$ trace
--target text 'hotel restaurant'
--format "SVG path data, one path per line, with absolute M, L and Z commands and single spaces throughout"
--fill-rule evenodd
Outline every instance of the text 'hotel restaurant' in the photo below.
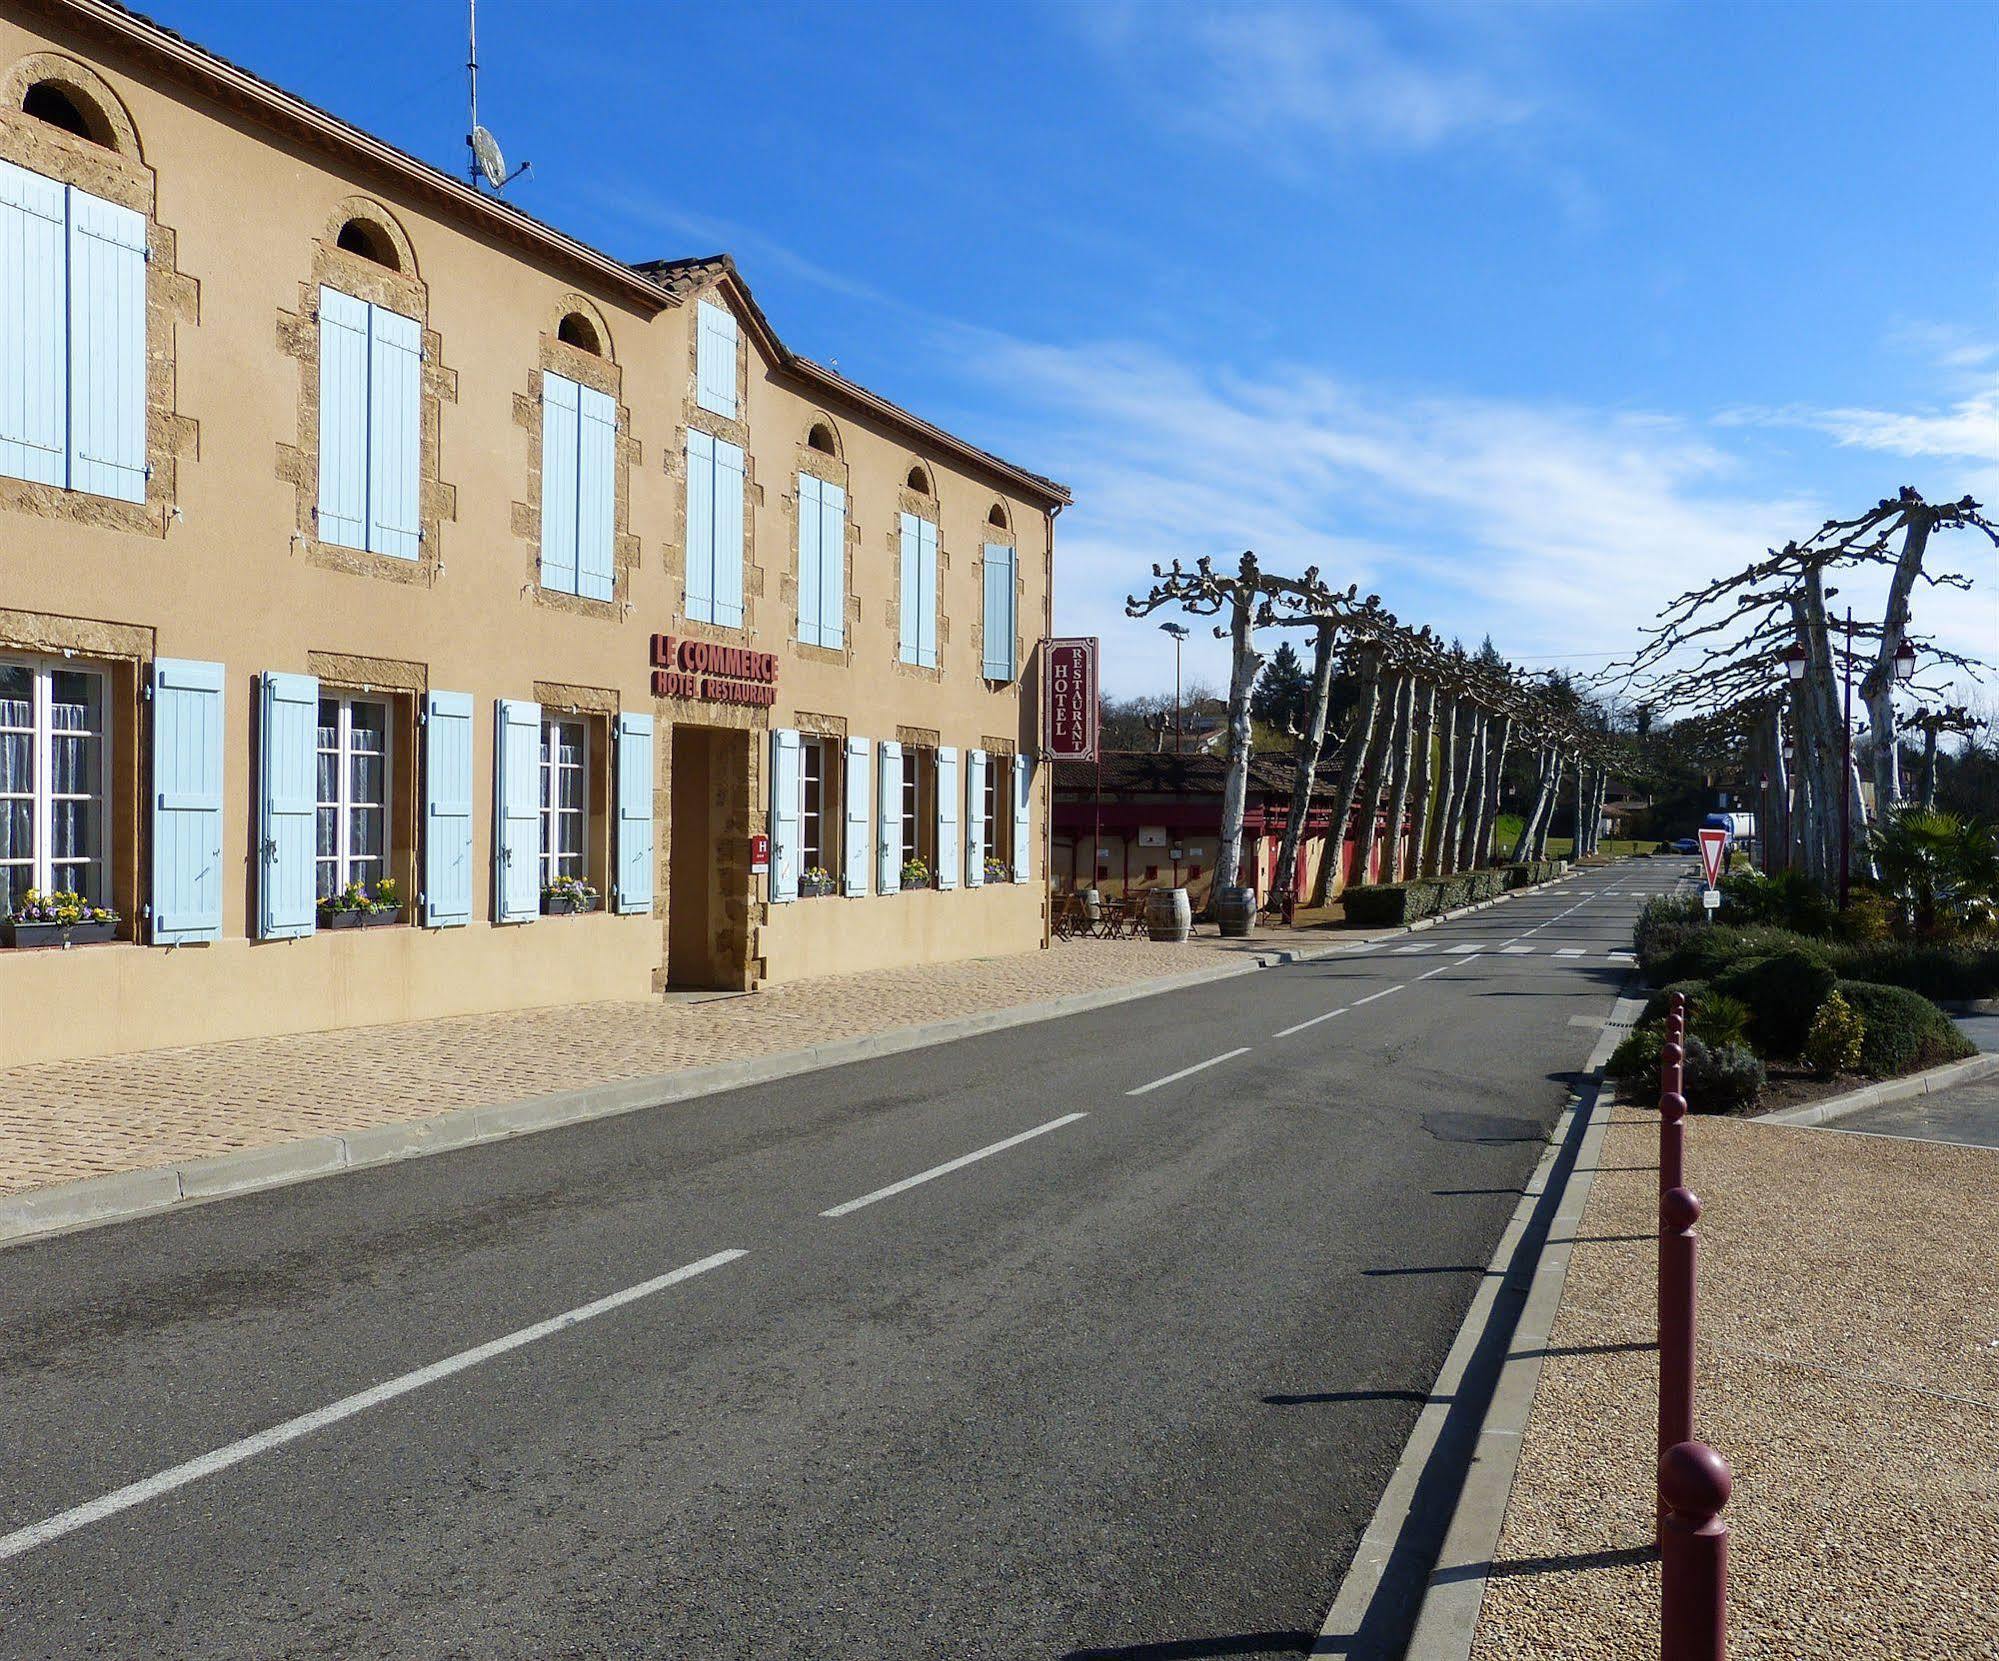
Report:
M 0 0 L 0 918 L 20 911 L 28 891 L 73 890 L 117 920 L 74 931 L 72 948 L 0 948 L 0 1062 L 778 980 L 1032 949 L 1046 939 L 1047 778 L 1033 758 L 1035 647 L 1049 633 L 1053 526 L 1065 489 L 957 439 L 785 347 L 727 257 L 621 264 L 105 0 Z

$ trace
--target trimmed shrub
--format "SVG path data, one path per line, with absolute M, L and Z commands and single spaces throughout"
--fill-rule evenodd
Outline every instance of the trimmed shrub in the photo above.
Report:
M 1744 1044 L 1733 1042 L 1710 1044 L 1690 1034 L 1686 1045 L 1685 1092 L 1690 1112 L 1735 1113 L 1746 1111 L 1754 1105 L 1766 1081 L 1765 1069 L 1755 1054 Z
M 1734 925 L 1768 924 L 1817 938 L 1829 934 L 1839 913 L 1836 905 L 1822 888 L 1798 871 L 1786 871 L 1772 877 L 1749 870 L 1725 876 L 1720 883 L 1724 913 Z
M 1884 941 L 1874 944 L 1835 947 L 1827 954 L 1844 978 L 1902 987 L 1937 1002 L 1968 1001 L 1999 995 L 1999 946 Z
M 1815 1073 L 1822 1077 L 1855 1071 L 1862 1060 L 1865 1021 L 1836 989 L 1827 998 L 1814 1017 L 1804 1045 L 1803 1057 Z
M 1369 926 L 1406 925 L 1432 913 L 1435 909 L 1435 889 L 1424 882 L 1349 887 L 1341 896 L 1345 919 L 1350 923 Z
M 1690 897 L 1657 896 L 1647 901 L 1641 910 L 1634 934 L 1634 945 L 1641 965 L 1652 984 L 1659 984 L 1664 977 L 1654 973 L 1656 964 L 1704 927 L 1698 902 Z
M 1837 913 L 1830 931 L 1833 939 L 1855 945 L 1872 945 L 1888 941 L 1892 936 L 1895 917 L 1894 908 L 1884 896 L 1875 891 L 1853 891 L 1846 910 Z
M 1900 987 L 1857 981 L 1840 981 L 1836 990 L 1864 1022 L 1859 1070 L 1875 1077 L 1896 1076 L 1963 1059 L 1977 1051 L 1943 1012 L 1919 994 Z
M 1834 988 L 1838 978 L 1822 953 L 1799 946 L 1739 964 L 1715 979 L 1715 991 L 1748 1007 L 1750 1035 L 1758 1051 L 1767 1056 L 1793 1058 L 1800 1052 L 1816 1012 Z
M 1832 962 L 1832 950 L 1823 942 L 1813 941 L 1792 932 L 1768 926 L 1736 927 L 1712 925 L 1695 929 L 1671 949 L 1657 953 L 1650 975 L 1658 985 L 1685 978 L 1717 979 L 1752 960 L 1795 950 L 1803 950 L 1823 962 Z
M 1641 1013 L 1640 1022 L 1663 1021 L 1670 1011 L 1672 993 L 1681 993 L 1687 997 L 1691 1014 L 1698 1006 L 1702 998 L 1710 992 L 1711 982 L 1690 979 L 1674 982 L 1661 988 L 1650 996 Z
M 1643 1022 L 1618 1043 L 1605 1065 L 1606 1075 L 1633 1086 L 1647 1101 L 1656 1099 L 1660 1090 L 1660 1052 L 1664 1032 L 1663 1021 Z

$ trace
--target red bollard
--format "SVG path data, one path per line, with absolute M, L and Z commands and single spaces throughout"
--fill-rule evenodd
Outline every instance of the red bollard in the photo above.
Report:
M 1684 1123 L 1689 1108 L 1684 1096 L 1674 1093 L 1663 1096 L 1660 1103 L 1661 1128 L 1660 1135 L 1659 1177 L 1662 1202 L 1667 1193 L 1684 1185 Z
M 1727 1528 L 1719 1516 L 1732 1491 L 1732 1475 L 1726 1462 L 1706 1444 L 1688 1439 L 1668 1448 L 1659 1463 L 1659 1488 L 1667 1507 L 1660 1536 L 1662 1577 L 1661 1661 L 1725 1661 L 1727 1646 Z
M 1660 1455 L 1693 1438 L 1697 1277 L 1697 1224 L 1702 1208 L 1698 1197 L 1685 1187 L 1677 1184 L 1661 1198 L 1658 1303 L 1659 1384 L 1657 1449 Z

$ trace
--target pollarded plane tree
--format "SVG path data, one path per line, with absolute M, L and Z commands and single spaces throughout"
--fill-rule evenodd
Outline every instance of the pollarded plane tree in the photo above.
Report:
M 1999 546 L 1999 533 L 1971 497 L 1933 505 L 1907 487 L 1856 518 L 1826 521 L 1809 539 L 1788 544 L 1734 575 L 1684 593 L 1664 607 L 1639 651 L 1600 676 L 1642 685 L 1648 703 L 1700 717 L 1747 705 L 1762 708 L 1787 691 L 1787 662 L 1801 671 L 1787 692 L 1796 757 L 1791 841 L 1804 871 L 1829 886 L 1840 876 L 1840 816 L 1843 799 L 1849 824 L 1847 868 L 1859 868 L 1865 856 L 1867 811 L 1856 766 L 1848 766 L 1842 681 L 1852 671 L 1878 741 L 1874 746 L 1875 800 L 1884 809 L 1900 799 L 1901 785 L 1893 703 L 1897 657 L 1922 641 L 1925 671 L 1978 670 L 1981 665 L 1910 631 L 1916 587 L 1967 589 L 1971 580 L 1960 572 L 1927 570 L 1925 560 L 1936 532 L 1971 528 Z M 1840 591 L 1829 578 L 1886 569 L 1889 583 L 1879 620 L 1856 620 L 1852 628 L 1834 622 L 1828 604 Z
M 1128 596 L 1125 612 L 1134 619 L 1173 605 L 1195 616 L 1215 616 L 1227 609 L 1229 622 L 1215 627 L 1215 636 L 1231 641 L 1231 671 L 1227 720 L 1228 744 L 1219 849 L 1213 891 L 1217 895 L 1238 887 L 1251 745 L 1250 698 L 1265 660 L 1252 638 L 1260 613 L 1267 617 L 1274 608 L 1286 612 L 1310 606 L 1330 611 L 1334 597 L 1311 567 L 1301 578 L 1279 578 L 1263 572 L 1254 551 L 1244 551 L 1235 574 L 1215 570 L 1214 562 L 1204 555 L 1189 569 L 1176 559 L 1170 567 L 1152 566 L 1155 582 L 1145 597 Z M 1318 714 L 1323 732 L 1323 707 Z
M 1919 708 L 1903 719 L 1900 731 L 1922 734 L 1922 748 L 1920 804 L 1925 810 L 1934 810 L 1936 801 L 1937 757 L 1940 735 L 1947 733 L 1970 738 L 1987 725 L 1964 705 L 1946 705 L 1938 708 Z

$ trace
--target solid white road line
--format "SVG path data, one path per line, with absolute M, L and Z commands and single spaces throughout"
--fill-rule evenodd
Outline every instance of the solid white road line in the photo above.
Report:
M 1127 1096 L 1138 1096 L 1182 1079 L 1238 1056 L 1249 1052 L 1250 1047 L 1243 1046 L 1215 1056 L 1126 1092 Z
M 1281 1038 L 1293 1035 L 1345 1013 L 1348 1006 L 1342 1006 L 1306 1020 L 1273 1034 L 1272 1038 Z
M 894 1196 L 1087 1117 L 1087 1112 L 1078 1111 L 1060 1117 L 821 1212 L 822 1218 L 838 1218 L 884 1199 Z
M 726 1250 L 402 1375 L 202 1455 L 63 1512 L 0 1537 L 0 1562 L 16 1557 L 85 1526 L 124 1511 L 418 1389 L 642 1299 L 747 1255 L 743 1249 Z

